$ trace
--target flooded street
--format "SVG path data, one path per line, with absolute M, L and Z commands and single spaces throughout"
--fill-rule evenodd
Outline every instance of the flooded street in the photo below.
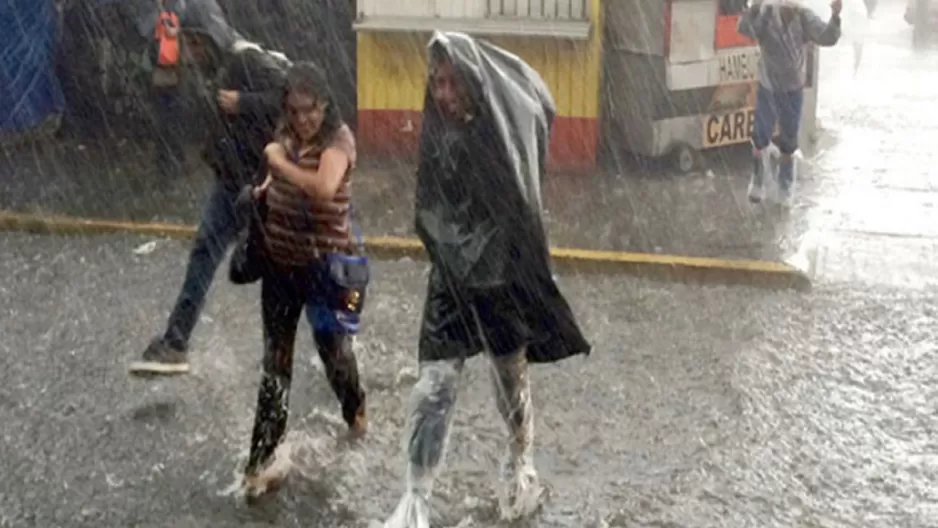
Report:
M 819 118 L 823 128 L 816 152 L 808 152 L 791 215 L 750 206 L 745 199 L 747 175 L 724 166 L 673 183 L 672 205 L 686 207 L 684 217 L 646 217 L 639 236 L 617 235 L 638 212 L 634 194 L 631 213 L 593 224 L 580 211 L 614 206 L 572 192 L 568 214 L 581 222 L 559 227 L 564 244 L 590 238 L 607 248 L 704 254 L 729 247 L 732 237 L 705 239 L 725 224 L 743 233 L 732 256 L 792 256 L 804 259 L 816 282 L 811 293 L 651 282 L 623 276 L 562 275 L 559 281 L 595 350 L 591 356 L 532 368 L 536 422 L 536 462 L 549 496 L 531 528 L 708 528 L 712 527 L 923 528 L 938 525 L 938 216 L 938 119 L 938 51 L 914 52 L 899 2 L 880 5 L 866 41 L 860 73 L 852 78 L 852 49 L 844 45 L 822 56 Z M 181 282 L 188 249 L 184 242 L 158 240 L 152 252 L 134 251 L 152 240 L 128 236 L 73 238 L 6 233 L 0 235 L 0 423 L 0 527 L 367 527 L 389 515 L 402 492 L 405 461 L 400 447 L 406 402 L 415 379 L 417 334 L 428 268 L 423 261 L 376 262 L 364 329 L 356 344 L 372 427 L 364 440 L 351 444 L 305 323 L 300 324 L 287 444 L 296 470 L 280 494 L 248 508 L 230 493 L 244 466 L 257 395 L 262 347 L 259 286 L 234 287 L 219 273 L 192 343 L 192 374 L 178 379 L 142 380 L 127 376 L 126 367 L 161 328 Z M 439 527 L 497 526 L 493 491 L 506 432 L 495 408 L 487 362 L 471 360 L 459 397 L 450 453 L 435 492 L 433 523 Z M 366 232 L 405 225 L 412 211 L 391 203 L 387 218 L 375 213 Z M 43 210 L 28 181 L 13 183 L 4 200 Z M 712 224 L 687 218 L 689 210 L 723 211 Z M 47 185 L 42 196 L 79 201 L 68 189 Z M 719 201 L 689 206 L 681 200 L 698 192 Z M 636 182 L 644 191 L 674 180 Z M 684 227 L 684 240 L 668 236 Z M 381 205 L 374 196 L 364 210 Z
M 925 527 L 936 518 L 938 467 L 936 430 L 935 304 L 930 293 L 884 287 L 825 284 L 809 295 L 734 288 L 669 285 L 627 279 L 566 276 L 561 281 L 596 348 L 591 357 L 533 369 L 537 423 L 537 462 L 551 496 L 533 526 L 704 527 L 716 526 Z M 143 241 L 130 238 L 63 239 L 4 234 L 2 266 L 4 307 L 0 418 L 5 423 L 1 463 L 5 475 L 0 517 L 7 526 L 333 526 L 365 526 L 391 511 L 401 489 L 404 466 L 400 445 L 405 400 L 411 385 L 425 267 L 411 262 L 378 264 L 369 323 L 358 345 L 371 416 L 371 434 L 357 447 L 337 440 L 345 430 L 307 333 L 301 329 L 293 387 L 290 443 L 298 472 L 279 496 L 251 509 L 224 495 L 244 462 L 258 381 L 261 338 L 257 288 L 217 285 L 193 344 L 193 376 L 177 380 L 141 381 L 125 375 L 126 360 L 138 353 L 168 308 L 185 256 L 185 245 L 163 241 L 149 256 L 132 253 Z M 451 454 L 435 502 L 438 526 L 494 526 L 493 487 L 505 432 L 493 404 L 486 362 L 472 361 L 460 397 Z

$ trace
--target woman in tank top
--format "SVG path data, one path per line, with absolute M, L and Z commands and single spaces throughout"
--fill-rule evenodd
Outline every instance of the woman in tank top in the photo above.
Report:
M 365 395 L 360 385 L 356 360 L 351 347 L 351 336 L 357 329 L 357 314 L 351 314 L 355 320 L 350 324 L 347 313 L 339 316 L 327 287 L 328 271 L 325 260 L 330 253 L 352 254 L 356 250 L 350 235 L 350 178 L 356 163 L 355 139 L 330 97 L 326 77 L 318 67 L 310 63 L 296 63 L 287 74 L 283 118 L 273 140 L 265 150 L 269 172 L 266 181 L 255 190 L 255 196 L 265 201 L 267 210 L 263 228 L 267 263 L 261 287 L 265 350 L 255 421 L 245 479 L 246 492 L 253 497 L 275 488 L 285 475 L 272 464 L 274 452 L 285 435 L 295 339 L 299 318 L 304 309 L 330 384 L 341 405 L 342 414 L 353 436 L 362 436 L 366 430 Z

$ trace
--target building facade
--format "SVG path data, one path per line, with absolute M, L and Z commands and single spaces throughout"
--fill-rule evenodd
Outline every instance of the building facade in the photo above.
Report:
M 602 57 L 600 0 L 358 0 L 357 33 L 357 60 L 358 138 L 362 155 L 372 157 L 413 158 L 417 150 L 427 73 L 427 43 L 433 29 L 463 31 L 488 40 L 520 56 L 543 76 L 555 99 L 557 111 L 549 152 L 550 169 L 565 171 L 588 170 L 596 166 L 599 140 L 599 99 Z

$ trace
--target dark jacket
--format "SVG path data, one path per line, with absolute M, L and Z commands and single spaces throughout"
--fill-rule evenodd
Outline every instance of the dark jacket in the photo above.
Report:
M 806 9 L 799 9 L 796 16 L 786 25 L 780 18 L 777 7 L 757 5 L 749 8 L 740 18 L 737 28 L 739 33 L 758 42 L 761 52 L 759 64 L 759 81 L 762 86 L 773 91 L 785 92 L 803 89 L 806 82 L 807 45 L 812 44 L 828 47 L 836 45 L 841 35 L 841 20 L 839 16 L 833 16 L 829 21 L 825 21 L 816 14 Z
M 254 181 L 263 158 L 263 150 L 272 137 L 280 114 L 284 89 L 286 66 L 266 52 L 252 48 L 235 53 L 226 53 L 223 63 L 217 74 L 214 90 L 206 90 L 206 103 L 210 110 L 208 135 L 203 151 L 203 157 L 222 181 L 233 188 L 239 188 Z M 237 114 L 232 115 L 226 114 L 212 101 L 218 89 L 239 91 L 240 95 Z
M 210 67 L 211 74 L 201 76 L 195 71 L 195 97 L 194 114 L 185 118 L 197 121 L 200 128 L 207 132 L 202 152 L 203 158 L 213 169 L 221 181 L 233 188 L 239 188 L 254 181 L 263 157 L 263 150 L 272 137 L 279 116 L 289 61 L 250 43 L 230 25 L 216 0 L 176 0 L 173 7 L 179 13 L 182 31 L 202 33 L 214 47 L 212 55 L 220 59 Z M 239 108 L 235 115 L 225 114 L 218 106 L 216 100 L 218 90 L 232 90 L 240 93 Z M 149 17 L 153 9 L 141 11 Z

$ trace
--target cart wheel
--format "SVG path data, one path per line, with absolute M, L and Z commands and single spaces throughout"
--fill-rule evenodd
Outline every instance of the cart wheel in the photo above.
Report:
M 677 168 L 683 173 L 688 173 L 694 170 L 698 165 L 698 153 L 688 145 L 683 144 L 676 147 L 673 152 L 674 162 Z

